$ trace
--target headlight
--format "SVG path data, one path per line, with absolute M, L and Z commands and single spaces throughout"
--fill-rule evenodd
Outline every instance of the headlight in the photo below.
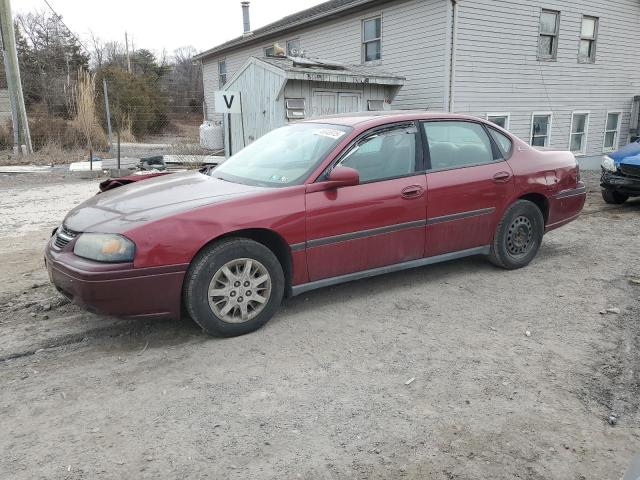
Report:
M 74 247 L 74 254 L 81 257 L 102 262 L 129 262 L 133 260 L 135 251 L 135 244 L 130 240 L 123 236 L 115 234 L 83 233 L 78 238 Z
M 604 155 L 601 164 L 602 168 L 609 171 L 613 172 L 617 171 L 617 168 L 613 159 L 607 155 Z

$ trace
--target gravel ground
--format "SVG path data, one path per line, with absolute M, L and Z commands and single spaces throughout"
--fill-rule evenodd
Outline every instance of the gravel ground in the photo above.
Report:
M 634 281 L 640 278 L 640 200 L 612 209 L 599 198 L 596 174 L 585 172 L 590 194 L 585 213 L 579 220 L 547 235 L 537 258 L 528 268 L 510 272 L 497 269 L 482 258 L 467 259 L 325 289 L 285 301 L 282 310 L 263 330 L 238 338 L 222 340 L 205 337 L 190 321 L 125 321 L 89 314 L 66 302 L 48 285 L 41 261 L 44 241 L 69 208 L 95 191 L 98 182 L 37 175 L 0 176 L 0 277 L 6 280 L 0 288 L 0 478 L 116 478 L 335 479 L 339 478 L 528 479 L 620 479 L 627 465 L 640 453 L 640 286 Z M 608 308 L 619 308 L 621 313 L 600 313 Z

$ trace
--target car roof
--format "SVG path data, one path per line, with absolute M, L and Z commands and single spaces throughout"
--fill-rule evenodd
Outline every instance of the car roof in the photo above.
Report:
M 391 111 L 369 112 L 356 112 L 315 117 L 304 121 L 307 123 L 321 123 L 363 128 L 390 123 L 409 121 L 437 119 L 458 120 L 479 120 L 479 117 L 469 116 L 471 115 L 454 114 L 443 112 L 414 111 Z

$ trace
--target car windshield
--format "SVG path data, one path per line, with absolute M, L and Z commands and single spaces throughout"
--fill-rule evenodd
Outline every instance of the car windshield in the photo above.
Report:
M 315 123 L 300 123 L 276 129 L 263 136 L 226 160 L 223 164 L 211 172 L 211 176 L 236 183 L 261 186 L 280 187 L 302 183 L 325 157 L 352 128 L 338 125 Z

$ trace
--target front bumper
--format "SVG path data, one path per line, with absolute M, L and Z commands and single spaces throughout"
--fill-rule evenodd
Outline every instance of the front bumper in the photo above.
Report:
M 47 245 L 45 252 L 45 264 L 51 281 L 59 292 L 76 304 L 92 312 L 128 318 L 161 317 L 180 318 L 180 310 L 182 286 L 187 265 L 175 265 L 145 268 L 134 268 L 133 264 L 107 264 L 88 260 L 78 257 L 69 249 L 59 249 L 53 245 L 53 237 Z
M 601 187 L 605 189 L 619 192 L 631 196 L 640 196 L 640 177 L 627 176 L 619 172 L 613 172 L 602 169 L 602 173 L 600 183 Z

